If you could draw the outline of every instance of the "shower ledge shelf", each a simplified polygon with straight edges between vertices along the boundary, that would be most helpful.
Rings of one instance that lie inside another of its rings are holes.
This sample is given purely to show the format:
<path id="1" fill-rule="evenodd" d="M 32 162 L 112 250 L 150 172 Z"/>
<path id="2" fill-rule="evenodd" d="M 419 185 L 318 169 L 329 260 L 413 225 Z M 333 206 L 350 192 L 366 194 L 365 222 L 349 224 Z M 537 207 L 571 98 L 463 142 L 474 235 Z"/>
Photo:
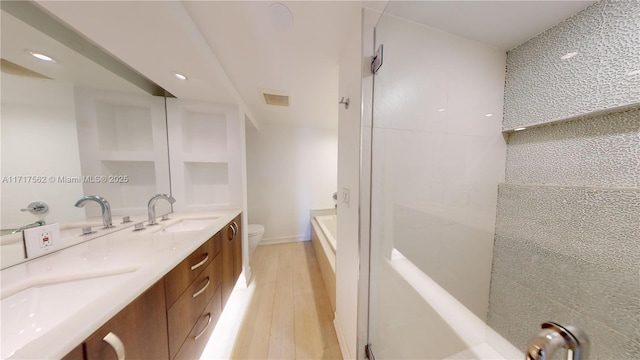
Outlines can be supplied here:
<path id="1" fill-rule="evenodd" d="M 524 124 L 516 127 L 504 129 L 502 131 L 503 134 L 510 134 L 516 132 L 515 128 L 516 129 L 521 128 L 526 128 L 526 130 L 531 130 L 529 129 L 545 126 L 558 124 L 571 121 L 579 120 L 585 118 L 590 118 L 607 114 L 611 114 L 625 111 L 636 108 L 640 108 L 640 102 L 605 109 L 597 110 L 588 113 L 572 115 L 565 117 L 547 121 L 529 124 Z"/>

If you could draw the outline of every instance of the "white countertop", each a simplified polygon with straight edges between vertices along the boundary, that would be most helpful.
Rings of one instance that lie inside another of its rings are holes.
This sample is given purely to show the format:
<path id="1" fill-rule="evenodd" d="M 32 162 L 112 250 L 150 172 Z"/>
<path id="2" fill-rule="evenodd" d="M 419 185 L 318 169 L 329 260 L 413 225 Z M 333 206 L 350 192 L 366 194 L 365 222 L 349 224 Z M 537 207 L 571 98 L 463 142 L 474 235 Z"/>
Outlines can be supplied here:
<path id="1" fill-rule="evenodd" d="M 0 341 L 0 359 L 45 359 L 60 358 L 68 353 L 162 277 L 242 211 L 236 210 L 182 214 L 173 214 L 170 220 L 136 233 L 130 227 L 0 271 L 1 284 Z M 165 232 L 159 230 L 184 220 L 210 218 L 219 217 L 203 229 L 191 231 Z"/>

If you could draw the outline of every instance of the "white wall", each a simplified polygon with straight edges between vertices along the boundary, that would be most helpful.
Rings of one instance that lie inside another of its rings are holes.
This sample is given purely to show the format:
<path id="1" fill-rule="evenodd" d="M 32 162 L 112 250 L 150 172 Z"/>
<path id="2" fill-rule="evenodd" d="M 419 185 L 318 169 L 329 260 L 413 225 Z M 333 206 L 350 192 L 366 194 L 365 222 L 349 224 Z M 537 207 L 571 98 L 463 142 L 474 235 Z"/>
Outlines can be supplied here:
<path id="1" fill-rule="evenodd" d="M 270 124 L 261 124 L 259 132 L 251 127 L 246 128 L 247 142 L 247 185 L 249 222 L 265 225 L 265 232 L 262 243 L 289 241 L 310 240 L 310 209 L 332 208 L 334 204 L 332 195 L 336 190 L 337 166 L 337 130 L 286 126 Z"/>
<path id="2" fill-rule="evenodd" d="M 359 248 L 358 244 L 359 228 L 360 154 L 361 104 L 362 94 L 361 85 L 362 81 L 361 68 L 361 36 L 361 15 L 359 11 L 354 16 L 356 20 L 347 35 L 348 39 L 339 64 L 339 96 L 349 98 L 351 104 L 348 110 L 341 104 L 339 108 L 338 175 L 338 226 L 336 258 L 336 310 L 334 322 L 341 346 L 342 354 L 345 359 L 356 358 L 356 349 L 358 302 Z M 350 199 L 349 205 L 342 201 L 342 189 L 349 189 Z"/>
<path id="3" fill-rule="evenodd" d="M 50 181 L 49 176 L 77 176 L 81 175 L 74 101 L 74 91 L 72 85 L 50 80 L 31 78 L 2 73 L 2 100 L 1 109 L 2 127 L 1 136 L 2 176 L 35 175 L 45 176 L 48 183 L 2 183 L 2 211 L 1 228 L 13 228 L 37 221 L 37 216 L 19 210 L 34 201 L 42 201 L 50 205 L 49 213 L 45 215 L 45 222 L 66 222 L 84 218 L 84 211 L 73 206 L 75 201 L 83 196 L 82 184 L 63 184 Z"/>

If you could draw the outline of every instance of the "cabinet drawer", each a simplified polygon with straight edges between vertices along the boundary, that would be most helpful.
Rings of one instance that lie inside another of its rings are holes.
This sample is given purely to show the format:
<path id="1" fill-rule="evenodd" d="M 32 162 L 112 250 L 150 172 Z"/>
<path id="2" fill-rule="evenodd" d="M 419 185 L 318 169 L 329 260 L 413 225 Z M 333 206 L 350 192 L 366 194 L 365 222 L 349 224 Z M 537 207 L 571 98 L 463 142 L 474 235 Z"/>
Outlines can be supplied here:
<path id="1" fill-rule="evenodd" d="M 172 306 L 175 302 L 185 290 L 193 281 L 207 267 L 220 251 L 221 247 L 221 234 L 218 233 L 208 240 L 179 264 L 165 276 L 166 301 L 167 309 Z"/>
<path id="2" fill-rule="evenodd" d="M 111 319 L 85 341 L 86 360 L 103 359 L 117 359 L 116 348 L 129 359 L 169 359 L 169 354 L 167 340 L 167 321 L 165 312 L 164 282 L 159 281 Z"/>
<path id="3" fill-rule="evenodd" d="M 170 357 L 173 358 L 180 348 L 188 334 L 191 332 L 215 292 L 220 288 L 221 280 L 221 256 L 216 256 L 206 268 L 169 309 L 167 314 L 169 333 L 169 343 Z"/>
<path id="4" fill-rule="evenodd" d="M 195 325 L 177 354 L 174 360 L 191 359 L 199 359 L 213 331 L 222 311 L 221 296 L 221 287 L 215 293 L 209 302 L 206 308 L 198 319 Z"/>

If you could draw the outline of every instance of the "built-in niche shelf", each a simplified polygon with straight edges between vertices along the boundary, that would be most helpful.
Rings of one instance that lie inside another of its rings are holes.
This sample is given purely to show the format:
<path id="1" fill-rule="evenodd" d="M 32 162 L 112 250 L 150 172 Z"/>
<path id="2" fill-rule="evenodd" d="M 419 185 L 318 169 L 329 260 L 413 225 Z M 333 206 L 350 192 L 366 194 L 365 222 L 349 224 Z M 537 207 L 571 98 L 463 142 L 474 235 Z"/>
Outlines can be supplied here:
<path id="1" fill-rule="evenodd" d="M 212 153 L 214 154 L 200 153 L 184 153 L 182 154 L 184 162 L 199 163 L 228 163 L 228 158 L 227 154 L 220 154 Z"/>
<path id="2" fill-rule="evenodd" d="M 167 117 L 172 177 L 172 191 L 177 200 L 173 207 L 178 211 L 194 211 L 224 209 L 241 206 L 242 195 L 240 165 L 240 155 L 239 110 L 237 106 L 175 99 L 167 99 Z"/>
<path id="3" fill-rule="evenodd" d="M 186 189 L 186 200 L 189 205 L 228 205 L 230 201 L 228 163 L 184 162 L 184 176 L 185 184 L 190 184 Z"/>
<path id="4" fill-rule="evenodd" d="M 155 161 L 156 157 L 156 153 L 149 151 L 100 151 L 98 154 L 99 159 L 109 161 Z"/>
<path id="5" fill-rule="evenodd" d="M 202 109 L 193 110 L 183 109 L 181 116 L 182 130 L 182 151 L 186 154 L 196 154 L 200 155 L 205 154 L 225 157 L 227 153 L 227 135 L 226 114 L 213 111 L 214 112 L 207 113 Z"/>
<path id="6" fill-rule="evenodd" d="M 166 119 L 164 98 L 160 97 L 75 88 L 76 116 L 82 175 L 99 175 L 107 177 L 105 183 L 83 183 L 83 191 L 85 195 L 100 195 L 110 202 L 113 215 L 139 215 L 146 214 L 148 200 L 156 193 L 170 193 Z M 96 206 L 85 206 L 87 216 L 100 216 L 100 209 Z"/>
<path id="7" fill-rule="evenodd" d="M 104 197 L 109 200 L 113 209 L 130 209 L 141 208 L 146 210 L 146 206 L 150 198 L 157 193 L 157 187 L 155 162 L 151 161 L 101 161 L 101 175 L 114 178 L 108 179 L 107 183 L 101 185 L 101 191 Z M 126 180 L 121 178 L 121 176 L 127 176 Z"/>
<path id="8" fill-rule="evenodd" d="M 152 115 L 150 106 L 136 106 L 126 103 L 118 103 L 114 101 L 95 100 L 95 118 L 97 127 L 98 139 L 98 147 L 100 150 L 121 151 L 150 151 L 154 150 Z"/>

